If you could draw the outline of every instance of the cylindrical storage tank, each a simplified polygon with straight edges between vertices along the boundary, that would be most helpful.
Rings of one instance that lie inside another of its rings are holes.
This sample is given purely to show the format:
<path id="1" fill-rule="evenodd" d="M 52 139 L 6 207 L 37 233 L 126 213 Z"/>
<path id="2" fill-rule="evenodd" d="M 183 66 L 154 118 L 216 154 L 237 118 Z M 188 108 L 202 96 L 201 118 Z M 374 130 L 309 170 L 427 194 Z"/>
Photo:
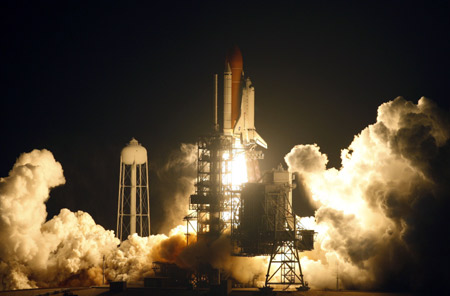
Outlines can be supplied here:
<path id="1" fill-rule="evenodd" d="M 138 164 L 143 164 L 147 162 L 147 149 L 140 145 L 136 139 L 133 138 L 127 146 L 123 148 L 121 152 L 122 162 L 127 165 Z"/>

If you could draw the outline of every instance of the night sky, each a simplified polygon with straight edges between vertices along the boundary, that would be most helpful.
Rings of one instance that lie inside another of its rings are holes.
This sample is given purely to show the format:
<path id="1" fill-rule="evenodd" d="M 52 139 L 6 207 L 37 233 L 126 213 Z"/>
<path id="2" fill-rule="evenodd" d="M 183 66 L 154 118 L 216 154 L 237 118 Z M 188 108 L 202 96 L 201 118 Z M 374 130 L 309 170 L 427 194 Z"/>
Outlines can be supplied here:
<path id="1" fill-rule="evenodd" d="M 20 153 L 47 148 L 63 166 L 66 184 L 51 191 L 47 210 L 51 219 L 62 208 L 89 212 L 98 223 L 109 229 L 115 229 L 117 206 L 120 152 L 133 136 L 147 148 L 150 165 L 152 221 L 155 232 L 162 221 L 157 172 L 166 162 L 171 152 L 178 149 L 181 143 L 195 143 L 197 137 L 211 131 L 213 115 L 213 74 L 219 73 L 219 98 L 221 98 L 225 52 L 235 43 L 240 47 L 244 60 L 244 72 L 254 81 L 256 106 L 255 119 L 256 129 L 269 145 L 261 169 L 270 169 L 277 166 L 294 145 L 317 143 L 328 156 L 330 167 L 340 167 L 340 150 L 347 147 L 357 133 L 376 120 L 377 106 L 400 95 L 416 103 L 422 95 L 432 99 L 445 110 L 449 110 L 450 78 L 450 33 L 449 1 L 279 1 L 264 5 L 262 1 L 168 1 L 164 4 L 151 2 L 109 1 L 2 1 L 0 5 L 1 21 L 1 97 L 0 120 L 2 135 L 0 139 L 0 176 L 6 177 Z"/>

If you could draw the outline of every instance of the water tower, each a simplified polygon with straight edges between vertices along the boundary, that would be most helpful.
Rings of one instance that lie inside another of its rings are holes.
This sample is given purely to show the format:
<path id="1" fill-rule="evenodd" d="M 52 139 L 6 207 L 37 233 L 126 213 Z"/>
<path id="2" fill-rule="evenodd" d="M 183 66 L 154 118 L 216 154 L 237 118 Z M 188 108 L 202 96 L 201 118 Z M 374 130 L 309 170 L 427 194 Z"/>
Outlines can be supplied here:
<path id="1" fill-rule="evenodd" d="M 127 239 L 128 235 L 136 233 L 140 236 L 150 236 L 150 208 L 149 199 L 148 176 L 147 150 L 133 138 L 121 152 L 120 170 L 119 185 L 118 204 L 117 221 L 117 236 L 121 241 Z"/>

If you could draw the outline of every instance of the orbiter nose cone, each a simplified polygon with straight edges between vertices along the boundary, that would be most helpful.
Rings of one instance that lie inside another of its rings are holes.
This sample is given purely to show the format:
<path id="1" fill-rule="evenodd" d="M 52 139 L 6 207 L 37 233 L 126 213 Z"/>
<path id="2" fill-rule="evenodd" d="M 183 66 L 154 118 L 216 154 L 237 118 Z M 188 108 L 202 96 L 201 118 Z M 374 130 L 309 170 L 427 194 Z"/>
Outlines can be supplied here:
<path id="1" fill-rule="evenodd" d="M 232 69 L 237 69 L 235 68 L 242 69 L 243 67 L 243 60 L 241 52 L 238 46 L 236 45 L 235 45 L 229 49 L 226 56 L 225 67 L 226 69 L 227 63 L 229 63 Z"/>

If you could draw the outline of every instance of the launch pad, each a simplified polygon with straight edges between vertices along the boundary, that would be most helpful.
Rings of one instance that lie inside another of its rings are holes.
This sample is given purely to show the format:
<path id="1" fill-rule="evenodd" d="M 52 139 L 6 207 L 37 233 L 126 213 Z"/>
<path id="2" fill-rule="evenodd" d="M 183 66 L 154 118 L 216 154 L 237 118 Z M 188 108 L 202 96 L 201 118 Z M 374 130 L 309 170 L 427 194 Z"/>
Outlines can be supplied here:
<path id="1" fill-rule="evenodd" d="M 223 128 L 220 132 L 217 120 L 217 74 L 215 81 L 215 115 L 214 130 L 210 135 L 199 137 L 197 144 L 198 154 L 196 192 L 190 198 L 190 214 L 185 217 L 187 241 L 189 245 L 190 229 L 195 231 L 198 242 L 211 243 L 222 236 L 227 236 L 232 246 L 230 253 L 234 256 L 269 256 L 269 264 L 265 280 L 265 287 L 277 285 L 284 288 L 295 286 L 302 290 L 307 290 L 308 286 L 304 280 L 300 262 L 299 252 L 313 249 L 314 231 L 303 228 L 293 212 L 292 204 L 293 174 L 280 167 L 271 171 L 265 172 L 261 177 L 258 161 L 263 158 L 263 153 L 257 148 L 267 148 L 267 144 L 256 131 L 254 123 L 254 89 L 249 78 L 244 80 L 242 56 L 238 48 L 234 47 L 227 55 L 224 76 L 224 97 Z M 220 270 L 204 268 L 196 271 L 195 282 L 200 285 L 220 284 L 222 280 Z"/>

